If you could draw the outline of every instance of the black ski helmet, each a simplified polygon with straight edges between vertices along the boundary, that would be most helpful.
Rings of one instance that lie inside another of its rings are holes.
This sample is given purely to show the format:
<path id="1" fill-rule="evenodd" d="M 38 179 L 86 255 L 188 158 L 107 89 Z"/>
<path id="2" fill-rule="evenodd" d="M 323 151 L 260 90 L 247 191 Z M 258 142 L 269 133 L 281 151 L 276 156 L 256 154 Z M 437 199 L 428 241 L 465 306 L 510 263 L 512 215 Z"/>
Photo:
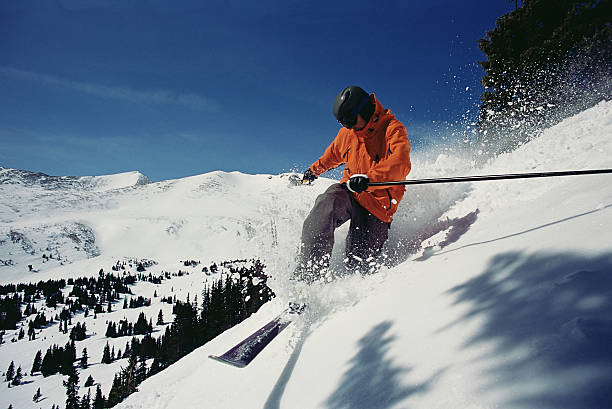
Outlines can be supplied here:
<path id="1" fill-rule="evenodd" d="M 357 115 L 369 105 L 370 99 L 368 93 L 358 86 L 349 86 L 342 90 L 337 96 L 333 105 L 333 112 L 336 119 L 345 127 L 350 128 L 357 122 Z M 368 112 L 367 118 L 363 117 L 368 121 L 372 113 L 373 112 Z"/>

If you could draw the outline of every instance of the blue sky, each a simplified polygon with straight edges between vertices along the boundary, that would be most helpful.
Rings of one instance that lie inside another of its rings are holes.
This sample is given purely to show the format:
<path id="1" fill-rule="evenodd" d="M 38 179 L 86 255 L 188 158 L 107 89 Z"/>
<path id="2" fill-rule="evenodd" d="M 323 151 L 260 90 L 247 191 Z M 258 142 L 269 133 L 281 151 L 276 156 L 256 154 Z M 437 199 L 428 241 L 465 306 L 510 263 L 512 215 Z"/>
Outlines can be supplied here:
<path id="1" fill-rule="evenodd" d="M 406 125 L 415 153 L 429 146 L 446 131 L 446 124 L 463 124 L 476 112 L 482 72 L 475 62 L 484 58 L 476 42 L 495 26 L 495 19 L 513 9 L 515 3 L 503 0 L 429 1 L 260 1 L 72 0 L 41 1 L 3 0 L 0 4 L 0 166 L 43 172 L 54 175 L 96 175 L 138 170 L 154 180 L 172 179 L 218 170 L 273 174 L 294 170 L 301 171 L 320 156 L 340 128 L 332 114 L 332 103 L 339 90 L 348 85 L 359 85 L 379 98 Z"/>

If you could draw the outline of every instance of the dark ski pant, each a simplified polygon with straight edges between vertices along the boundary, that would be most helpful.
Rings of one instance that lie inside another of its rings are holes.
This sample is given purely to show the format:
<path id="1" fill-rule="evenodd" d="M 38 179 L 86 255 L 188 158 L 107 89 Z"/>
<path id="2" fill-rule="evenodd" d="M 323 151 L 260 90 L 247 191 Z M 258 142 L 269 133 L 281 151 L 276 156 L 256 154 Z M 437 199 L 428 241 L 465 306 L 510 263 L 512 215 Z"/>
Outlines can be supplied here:
<path id="1" fill-rule="evenodd" d="M 376 262 L 380 255 L 383 246 L 388 237 L 389 224 L 380 220 L 359 204 L 343 184 L 333 184 L 324 193 L 318 196 L 312 209 L 304 222 L 302 232 L 300 254 L 295 274 L 296 278 L 307 282 L 313 282 L 325 275 L 328 269 L 334 242 L 334 230 L 350 219 L 349 232 L 346 241 L 346 267 L 349 272 L 356 271 L 366 274 L 376 270 Z"/>

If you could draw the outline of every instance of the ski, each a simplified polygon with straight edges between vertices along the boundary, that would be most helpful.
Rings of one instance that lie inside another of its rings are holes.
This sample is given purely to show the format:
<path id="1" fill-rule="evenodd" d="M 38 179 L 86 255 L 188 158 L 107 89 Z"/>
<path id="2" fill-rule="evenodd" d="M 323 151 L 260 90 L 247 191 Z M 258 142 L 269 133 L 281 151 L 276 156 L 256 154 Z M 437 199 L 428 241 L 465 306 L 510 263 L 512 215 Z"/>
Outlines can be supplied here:
<path id="1" fill-rule="evenodd" d="M 221 355 L 209 355 L 210 358 L 236 367 L 243 368 L 250 364 L 261 351 L 279 334 L 292 322 L 294 317 L 302 312 L 305 308 L 305 304 L 290 303 L 289 307 L 265 325 Z"/>

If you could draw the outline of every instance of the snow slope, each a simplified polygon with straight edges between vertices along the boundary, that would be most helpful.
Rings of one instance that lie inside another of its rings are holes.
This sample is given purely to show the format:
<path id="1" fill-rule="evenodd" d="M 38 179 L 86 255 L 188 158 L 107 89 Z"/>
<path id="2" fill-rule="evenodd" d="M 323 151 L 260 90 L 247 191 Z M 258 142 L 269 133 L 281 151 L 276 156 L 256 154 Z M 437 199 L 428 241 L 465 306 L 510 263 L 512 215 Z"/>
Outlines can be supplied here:
<path id="1" fill-rule="evenodd" d="M 264 306 L 258 314 L 192 353 L 168 370 L 142 383 L 140 390 L 119 406 L 123 408 L 176 408 L 180 407 L 251 408 L 598 408 L 612 407 L 612 347 L 612 234 L 609 227 L 612 220 L 612 175 L 472 184 L 444 216 L 459 219 L 479 209 L 473 224 L 455 223 L 432 244 L 433 248 L 377 275 L 365 278 L 353 277 L 310 290 L 311 307 L 302 322 L 286 331 L 246 369 L 227 367 L 206 358 L 208 354 L 219 353 L 270 318 L 284 304 L 282 299 Z M 612 167 L 612 102 L 604 102 L 546 131 L 540 138 L 490 163 L 482 172 L 525 171 Z M 431 188 L 406 194 L 432 196 Z M 420 202 L 420 206 L 436 207 L 436 203 Z M 436 194 L 443 195 L 448 187 L 440 187 Z M 411 234 L 407 223 L 402 234 Z M 465 231 L 460 237 L 454 230 Z"/>
<path id="2" fill-rule="evenodd" d="M 393 223 L 387 247 L 387 265 L 380 273 L 366 277 L 349 276 L 327 284 L 296 289 L 288 279 L 294 262 L 302 222 L 314 200 L 332 181 L 320 178 L 311 186 L 291 187 L 284 174 L 276 176 L 215 172 L 184 179 L 145 184 L 110 182 L 102 185 L 115 188 L 89 189 L 27 183 L 13 178 L 0 184 L 0 261 L 0 282 L 10 282 L 92 274 L 125 256 L 158 260 L 157 270 L 176 268 L 178 260 L 193 259 L 205 262 L 258 256 L 265 261 L 277 299 L 263 306 L 259 312 L 140 385 L 139 390 L 119 406 L 123 408 L 535 408 L 612 408 L 612 347 L 612 232 L 612 175 L 605 175 L 409 187 Z M 493 173 L 544 171 L 612 167 L 612 102 L 604 102 L 544 132 L 540 138 L 475 170 L 472 158 L 460 153 L 439 155 L 435 161 L 420 160 L 415 152 L 411 178 Z M 297 292 L 310 306 L 297 323 L 286 330 L 246 369 L 227 367 L 207 357 L 222 352 L 273 317 Z M 31 401 L 35 384 L 3 390 L 0 404 Z M 194 272 L 179 286 L 182 296 L 200 291 L 205 280 Z M 4 368 L 23 351 L 16 346 L 0 346 L 0 367 Z M 340 266 L 347 225 L 338 230 L 333 264 Z M 62 260 L 42 263 L 41 256 L 50 249 Z M 41 405 L 63 402 L 61 389 Z M 98 377 L 112 379 L 112 373 L 97 366 Z M 92 342 L 104 343 L 103 336 L 92 336 Z M 53 382 L 61 388 L 59 374 Z M 104 394 L 111 387 L 106 379 Z"/>

